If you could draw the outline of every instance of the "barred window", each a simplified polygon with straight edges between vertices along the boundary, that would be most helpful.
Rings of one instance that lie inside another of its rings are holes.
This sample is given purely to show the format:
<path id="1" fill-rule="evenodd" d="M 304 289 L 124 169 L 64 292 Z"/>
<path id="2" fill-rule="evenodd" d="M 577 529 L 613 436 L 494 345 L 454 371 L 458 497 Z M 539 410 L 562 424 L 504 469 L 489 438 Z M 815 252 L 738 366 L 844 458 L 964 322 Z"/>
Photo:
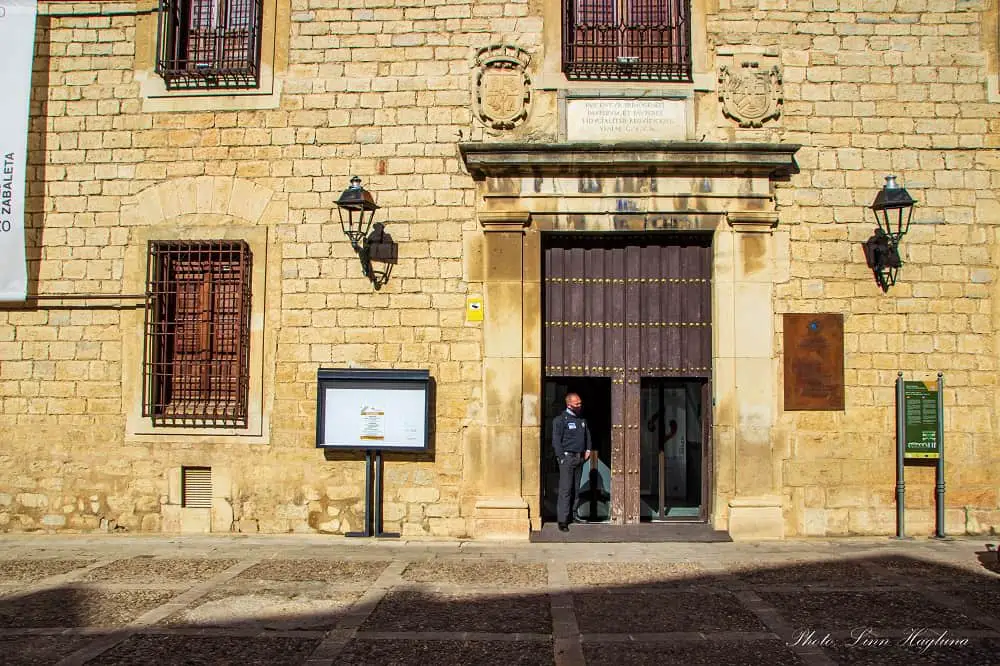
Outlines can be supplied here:
<path id="1" fill-rule="evenodd" d="M 150 241 L 147 269 L 147 304 L 145 326 L 143 377 L 143 416 L 151 418 L 154 425 L 192 427 L 247 427 L 249 384 L 249 330 L 251 270 L 252 257 L 249 247 L 244 241 Z"/>
<path id="2" fill-rule="evenodd" d="M 690 0 L 563 0 L 563 71 L 570 80 L 634 80 L 692 82 Z"/>
<path id="3" fill-rule="evenodd" d="M 157 58 L 156 71 L 164 80 L 168 89 L 213 88 L 244 88 L 255 87 L 259 85 L 260 51 L 263 13 L 262 0 L 160 0 L 160 6 L 157 39 Z"/>

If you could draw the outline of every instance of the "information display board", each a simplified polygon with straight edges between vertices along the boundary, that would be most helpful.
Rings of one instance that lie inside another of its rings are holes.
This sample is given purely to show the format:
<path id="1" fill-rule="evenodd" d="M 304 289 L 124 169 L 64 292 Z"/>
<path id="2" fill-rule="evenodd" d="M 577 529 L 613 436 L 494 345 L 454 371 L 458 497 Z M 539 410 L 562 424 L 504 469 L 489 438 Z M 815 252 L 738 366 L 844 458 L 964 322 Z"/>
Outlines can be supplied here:
<path id="1" fill-rule="evenodd" d="M 936 383 L 931 381 L 904 381 L 904 416 L 905 430 L 904 458 L 923 459 L 934 459 L 940 455 L 937 439 L 939 413 L 938 408 L 938 395 Z"/>
<path id="2" fill-rule="evenodd" d="M 427 370 L 342 370 L 320 369 L 318 373 L 317 408 L 317 448 L 330 448 L 392 451 L 423 451 L 428 448 L 429 400 L 430 376 Z"/>
<path id="3" fill-rule="evenodd" d="M 944 401 L 944 375 L 939 371 L 936 381 L 905 381 L 900 370 L 895 383 L 896 403 L 896 538 L 905 538 L 905 471 L 907 459 L 915 459 L 917 465 L 931 459 L 935 468 L 935 538 L 945 538 L 945 528 Z"/>

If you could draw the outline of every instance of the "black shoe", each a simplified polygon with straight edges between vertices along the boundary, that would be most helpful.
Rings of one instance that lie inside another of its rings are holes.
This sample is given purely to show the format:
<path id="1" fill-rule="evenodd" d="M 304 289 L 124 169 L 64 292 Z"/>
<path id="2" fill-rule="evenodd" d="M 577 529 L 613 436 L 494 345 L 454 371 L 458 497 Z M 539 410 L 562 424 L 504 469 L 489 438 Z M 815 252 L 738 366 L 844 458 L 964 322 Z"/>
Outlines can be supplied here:
<path id="1" fill-rule="evenodd" d="M 564 523 L 559 523 L 558 525 L 558 529 L 563 532 L 568 532 L 569 530 L 568 524 Z"/>

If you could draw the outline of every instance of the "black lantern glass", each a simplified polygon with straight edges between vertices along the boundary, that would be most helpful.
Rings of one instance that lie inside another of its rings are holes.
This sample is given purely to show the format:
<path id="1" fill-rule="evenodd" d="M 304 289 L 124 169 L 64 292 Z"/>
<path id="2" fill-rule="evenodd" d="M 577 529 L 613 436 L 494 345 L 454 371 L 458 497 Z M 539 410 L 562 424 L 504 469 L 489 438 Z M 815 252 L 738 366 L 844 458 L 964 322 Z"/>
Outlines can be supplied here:
<path id="1" fill-rule="evenodd" d="M 885 176 L 886 183 L 877 195 L 871 207 L 875 215 L 878 227 L 896 243 L 908 231 L 915 201 L 904 188 L 899 186 L 894 175 Z"/>
<path id="2" fill-rule="evenodd" d="M 358 252 L 361 248 L 361 242 L 368 234 L 371 227 L 375 212 L 379 207 L 374 201 L 373 196 L 361 186 L 361 181 L 359 177 L 355 176 L 350 179 L 350 186 L 344 190 L 337 202 L 339 216 L 343 232 L 349 239 L 353 248 Z"/>

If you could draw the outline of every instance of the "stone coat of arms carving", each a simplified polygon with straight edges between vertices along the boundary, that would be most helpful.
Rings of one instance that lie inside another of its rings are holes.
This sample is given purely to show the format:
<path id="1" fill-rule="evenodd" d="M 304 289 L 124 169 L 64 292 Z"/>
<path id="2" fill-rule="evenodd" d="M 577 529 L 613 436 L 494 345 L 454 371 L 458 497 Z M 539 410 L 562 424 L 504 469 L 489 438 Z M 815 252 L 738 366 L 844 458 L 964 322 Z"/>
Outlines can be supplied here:
<path id="1" fill-rule="evenodd" d="M 723 105 L 723 113 L 739 123 L 740 128 L 762 127 L 764 122 L 770 119 L 777 119 L 780 115 L 783 102 L 781 73 L 778 66 L 762 67 L 757 60 L 744 60 L 720 67 L 719 84 L 719 98 Z"/>
<path id="2" fill-rule="evenodd" d="M 492 45 L 481 49 L 476 53 L 474 83 L 474 110 L 476 117 L 491 130 L 511 130 L 528 118 L 531 101 L 531 89 L 527 69 L 531 56 L 519 47 L 511 45 Z"/>

